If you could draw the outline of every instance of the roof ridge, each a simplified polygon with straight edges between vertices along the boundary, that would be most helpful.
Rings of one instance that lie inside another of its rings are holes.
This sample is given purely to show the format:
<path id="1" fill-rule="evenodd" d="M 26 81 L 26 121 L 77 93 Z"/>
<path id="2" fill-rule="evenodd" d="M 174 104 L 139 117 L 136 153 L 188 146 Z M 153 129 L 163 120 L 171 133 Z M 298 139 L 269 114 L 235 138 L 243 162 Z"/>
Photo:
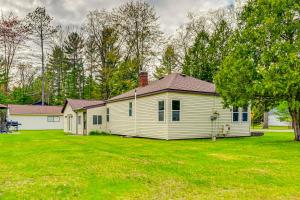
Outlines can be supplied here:
<path id="1" fill-rule="evenodd" d="M 178 76 L 179 75 L 181 74 L 178 73 L 173 73 L 168 75 L 172 78 L 169 79 L 171 79 L 166 88 L 167 89 L 171 89 L 171 87 Z"/>

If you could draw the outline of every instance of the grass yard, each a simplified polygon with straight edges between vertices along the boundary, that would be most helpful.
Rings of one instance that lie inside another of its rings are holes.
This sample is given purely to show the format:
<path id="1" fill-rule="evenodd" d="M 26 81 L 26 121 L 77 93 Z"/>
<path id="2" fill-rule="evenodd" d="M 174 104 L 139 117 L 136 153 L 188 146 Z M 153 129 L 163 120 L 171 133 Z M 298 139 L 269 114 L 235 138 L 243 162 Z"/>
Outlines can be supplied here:
<path id="1" fill-rule="evenodd" d="M 270 127 L 266 130 L 291 130 L 292 128 L 288 126 L 268 126 Z M 254 129 L 263 129 L 263 126 L 261 125 L 255 125 L 253 128 Z M 250 127 L 252 128 L 252 126 Z"/>
<path id="2" fill-rule="evenodd" d="M 131 138 L 124 138 L 117 136 L 68 136 L 60 131 L 25 131 L 18 135 L 0 135 L 0 199 L 264 199 L 300 199 L 300 143 L 293 142 L 293 133 L 268 133 L 262 137 L 219 139 L 216 143 L 206 139 L 171 141 Z"/>

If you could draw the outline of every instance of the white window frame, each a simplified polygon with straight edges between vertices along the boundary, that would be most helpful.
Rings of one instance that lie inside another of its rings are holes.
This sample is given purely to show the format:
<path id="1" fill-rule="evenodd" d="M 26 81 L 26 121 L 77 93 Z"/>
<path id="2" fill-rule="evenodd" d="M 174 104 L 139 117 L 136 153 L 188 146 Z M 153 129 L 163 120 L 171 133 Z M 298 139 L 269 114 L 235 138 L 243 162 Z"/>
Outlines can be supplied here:
<path id="1" fill-rule="evenodd" d="M 106 109 L 106 122 L 110 122 L 110 109 L 108 106 Z"/>
<path id="2" fill-rule="evenodd" d="M 133 103 L 131 100 L 128 104 L 128 116 L 131 117 L 133 116 Z"/>
<path id="3" fill-rule="evenodd" d="M 182 105 L 182 101 L 179 99 L 171 99 L 171 110 L 170 108 L 171 112 L 171 121 L 176 123 L 181 121 L 182 119 L 181 115 Z M 180 109 L 181 110 L 173 110 L 173 101 L 179 101 Z M 177 121 L 178 120 L 174 121 L 173 118 L 173 111 L 179 111 L 179 120 Z"/>
<path id="4" fill-rule="evenodd" d="M 242 107 L 241 110 L 242 108 L 241 112 L 242 110 L 241 118 L 241 122 L 244 123 L 248 123 L 249 121 L 249 110 L 248 106 L 246 107 Z M 243 116 L 246 112 L 247 116 L 247 121 L 245 121 L 243 120 Z M 248 109 L 247 110 L 245 113 L 244 108 Z"/>
<path id="5" fill-rule="evenodd" d="M 47 116 L 47 122 L 60 122 L 60 116 Z M 51 119 L 52 118 L 52 120 L 48 120 Z"/>
<path id="6" fill-rule="evenodd" d="M 157 112 L 158 112 L 157 115 L 158 113 L 157 117 L 158 117 L 157 121 L 161 123 L 166 122 L 166 101 L 164 99 L 160 99 L 159 101 L 158 99 L 158 105 Z M 162 110 L 159 109 L 159 103 L 162 102 L 164 103 L 164 109 Z M 159 118 L 161 112 L 163 112 L 163 119 L 161 122 Z"/>
<path id="7" fill-rule="evenodd" d="M 239 107 L 232 107 L 232 111 L 231 112 L 232 114 L 231 119 L 232 123 L 239 123 L 240 121 L 240 111 Z M 238 120 L 236 121 L 234 121 L 234 114 L 238 114 Z M 234 108 L 237 108 L 237 111 L 234 111 Z"/>
<path id="8" fill-rule="evenodd" d="M 95 125 L 102 125 L 103 124 L 103 120 L 102 115 L 93 115 L 92 118 L 92 124 Z M 93 122 L 95 122 L 94 119 L 96 116 L 96 123 Z M 101 120 L 100 122 L 99 118 L 100 116 Z"/>

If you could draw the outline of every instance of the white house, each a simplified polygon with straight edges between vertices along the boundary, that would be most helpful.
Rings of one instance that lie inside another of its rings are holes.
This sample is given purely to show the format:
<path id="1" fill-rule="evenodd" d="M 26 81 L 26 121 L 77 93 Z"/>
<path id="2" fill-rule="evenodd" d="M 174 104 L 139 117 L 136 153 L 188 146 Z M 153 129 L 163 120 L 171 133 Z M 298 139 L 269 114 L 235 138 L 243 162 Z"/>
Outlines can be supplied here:
<path id="1" fill-rule="evenodd" d="M 6 107 L 8 108 L 7 113 L 7 120 L 18 121 L 21 125 L 19 129 L 22 130 L 46 130 L 63 129 L 63 114 L 61 113 L 62 107 L 60 106 L 51 106 L 29 105 L 18 105 L 10 104 Z"/>
<path id="2" fill-rule="evenodd" d="M 268 125 L 271 126 L 292 126 L 292 123 L 287 121 L 280 121 L 279 117 L 276 113 L 275 111 L 277 110 L 274 109 L 272 110 L 268 113 Z"/>
<path id="3" fill-rule="evenodd" d="M 77 120 L 71 120 L 72 126 L 71 130 L 69 124 L 64 128 L 66 132 L 71 132 L 75 134 L 87 134 L 94 130 L 111 132 L 113 134 L 124 135 L 128 136 L 153 138 L 170 140 L 171 139 L 208 138 L 214 136 L 229 137 L 250 136 L 250 111 L 248 107 L 238 108 L 224 109 L 222 103 L 222 99 L 216 92 L 214 84 L 191 77 L 176 73 L 167 76 L 161 79 L 148 84 L 148 77 L 147 73 L 140 73 L 140 87 L 105 101 L 95 101 L 88 105 L 85 100 L 77 100 L 79 104 L 84 105 L 75 108 L 72 104 L 75 100 L 67 100 L 63 110 L 65 119 L 72 119 L 75 115 Z"/>

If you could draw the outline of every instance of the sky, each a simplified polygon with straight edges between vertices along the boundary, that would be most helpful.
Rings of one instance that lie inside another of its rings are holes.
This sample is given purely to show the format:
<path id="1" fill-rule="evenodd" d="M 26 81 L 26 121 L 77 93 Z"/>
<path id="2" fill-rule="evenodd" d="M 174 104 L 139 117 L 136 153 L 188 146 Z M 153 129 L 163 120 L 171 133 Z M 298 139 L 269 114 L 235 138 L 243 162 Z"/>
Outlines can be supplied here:
<path id="1" fill-rule="evenodd" d="M 53 17 L 56 24 L 61 25 L 79 26 L 83 23 L 86 16 L 89 11 L 97 9 L 112 9 L 126 2 L 126 0 L 0 0 L 1 11 L 5 12 L 12 11 L 18 15 L 23 17 L 24 16 L 38 6 L 45 6 L 49 14 Z M 156 12 L 159 17 L 159 21 L 163 32 L 170 34 L 174 33 L 178 27 L 187 21 L 187 12 L 204 12 L 233 4 L 234 0 L 145 0 L 155 7 Z"/>

